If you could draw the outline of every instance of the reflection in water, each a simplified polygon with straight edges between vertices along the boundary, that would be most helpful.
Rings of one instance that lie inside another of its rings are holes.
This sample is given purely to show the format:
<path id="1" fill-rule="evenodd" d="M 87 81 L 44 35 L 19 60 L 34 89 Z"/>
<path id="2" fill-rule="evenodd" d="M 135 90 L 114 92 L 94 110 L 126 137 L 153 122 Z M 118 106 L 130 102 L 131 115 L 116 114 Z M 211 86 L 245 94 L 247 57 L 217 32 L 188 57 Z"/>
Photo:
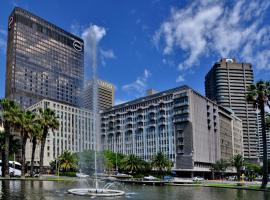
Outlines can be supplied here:
<path id="1" fill-rule="evenodd" d="M 112 198 L 119 200 L 132 198 L 131 199 L 141 200 L 145 199 L 150 200 L 162 200 L 166 199 L 181 200 L 270 200 L 270 193 L 264 192 L 254 191 L 234 190 L 230 189 L 214 188 L 182 186 L 162 186 L 164 187 L 156 186 L 128 185 L 124 185 L 124 189 L 127 195 L 123 197 Z M 12 181 L 0 181 L 0 200 L 21 200 L 25 199 L 38 200 L 73 200 L 79 198 L 67 193 L 67 190 L 71 188 L 84 187 L 88 187 L 86 183 L 81 181 Z M 89 200 L 89 197 L 80 197 L 79 200 Z M 109 198 L 105 198 L 106 200 Z"/>
<path id="2" fill-rule="evenodd" d="M 2 185 L 0 194 L 2 195 L 0 195 L 1 199 L 9 199 L 9 182 L 7 181 L 2 181 Z"/>
<path id="3" fill-rule="evenodd" d="M 270 196 L 269 192 L 265 192 L 264 195 L 264 200 L 270 200 Z"/>
<path id="4" fill-rule="evenodd" d="M 235 199 L 236 200 L 242 200 L 243 198 L 243 192 L 245 191 L 241 190 L 237 190 L 237 195 Z"/>

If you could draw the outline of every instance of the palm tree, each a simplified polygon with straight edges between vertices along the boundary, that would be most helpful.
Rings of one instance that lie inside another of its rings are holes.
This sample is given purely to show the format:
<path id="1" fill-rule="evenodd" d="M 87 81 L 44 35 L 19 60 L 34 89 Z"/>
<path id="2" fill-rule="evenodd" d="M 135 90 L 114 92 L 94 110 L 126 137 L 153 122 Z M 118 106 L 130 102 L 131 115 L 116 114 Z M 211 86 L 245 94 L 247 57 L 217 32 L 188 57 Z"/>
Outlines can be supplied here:
<path id="1" fill-rule="evenodd" d="M 123 167 L 124 170 L 128 172 L 132 172 L 130 173 L 133 174 L 137 172 L 142 170 L 141 159 L 133 154 L 131 154 L 129 155 L 123 159 L 122 163 Z"/>
<path id="2" fill-rule="evenodd" d="M 36 123 L 36 116 L 33 112 L 29 111 L 25 111 L 21 110 L 18 115 L 16 119 L 16 123 L 20 132 L 21 141 L 22 147 L 21 155 L 22 175 L 21 175 L 24 179 L 25 173 L 25 165 L 26 167 L 25 160 L 25 149 L 27 140 L 30 136 L 34 128 L 34 124 Z"/>
<path id="3" fill-rule="evenodd" d="M 10 135 L 10 139 L 8 140 L 10 140 L 9 151 L 9 160 L 15 159 L 10 157 L 13 155 L 13 156 L 18 153 L 19 153 L 19 151 L 22 147 L 20 140 L 14 137 L 14 135 Z"/>
<path id="4" fill-rule="evenodd" d="M 33 130 L 32 128 L 30 139 L 32 143 L 31 161 L 30 174 L 30 176 L 34 177 L 34 163 L 36 147 L 37 143 L 39 140 L 41 136 L 42 132 L 41 126 L 40 125 L 37 120 L 37 124 L 36 122 L 33 126 Z"/>
<path id="5" fill-rule="evenodd" d="M 73 170 L 77 168 L 77 158 L 75 154 L 67 150 L 63 152 L 59 157 L 59 165 L 60 169 L 66 172 L 72 169 L 73 169 Z"/>
<path id="6" fill-rule="evenodd" d="M 263 176 L 261 188 L 266 188 L 266 186 L 268 182 L 268 172 L 267 153 L 267 146 L 266 133 L 265 114 L 265 106 L 269 106 L 270 88 L 270 82 L 266 81 L 259 81 L 255 84 L 250 85 L 247 96 L 247 101 L 253 103 L 254 107 L 254 108 L 258 108 L 260 110 L 261 124 L 262 131 L 263 151 Z"/>
<path id="7" fill-rule="evenodd" d="M 158 152 L 154 157 L 152 161 L 152 167 L 157 169 L 159 173 L 160 172 L 162 175 L 165 170 L 169 171 L 171 169 L 172 165 L 171 161 L 162 153 L 160 152 Z"/>
<path id="8" fill-rule="evenodd" d="M 15 102 L 11 100 L 7 99 L 1 99 L 0 102 L 0 108 L 2 111 L 2 117 L 1 119 L 3 123 L 5 132 L 4 137 L 4 143 L 2 151 L 2 176 L 7 177 L 9 177 L 9 164 L 8 160 L 9 152 L 10 141 L 11 129 L 15 127 L 16 116 L 17 116 L 19 108 Z"/>
<path id="9" fill-rule="evenodd" d="M 240 154 L 238 154 L 234 156 L 231 163 L 234 168 L 235 166 L 237 173 L 237 177 L 239 181 L 240 179 L 241 173 L 241 169 L 244 165 L 244 159 L 242 155 Z"/>
<path id="10" fill-rule="evenodd" d="M 223 159 L 219 159 L 221 160 L 215 161 L 217 162 L 213 164 L 210 170 L 213 172 L 216 172 L 221 173 L 221 177 L 223 177 L 224 172 L 225 172 L 229 165 L 229 163 L 225 160 Z"/>
<path id="11" fill-rule="evenodd" d="M 48 108 L 45 109 L 39 109 L 39 114 L 40 122 L 42 129 L 42 134 L 40 140 L 41 145 L 40 152 L 40 173 L 43 173 L 43 165 L 44 155 L 44 151 L 46 140 L 49 130 L 50 129 L 53 131 L 59 128 L 59 122 L 56 116 L 54 111 Z"/>
<path id="12" fill-rule="evenodd" d="M 269 131 L 270 131 L 270 115 L 268 112 L 265 116 L 265 122 L 266 130 Z"/>

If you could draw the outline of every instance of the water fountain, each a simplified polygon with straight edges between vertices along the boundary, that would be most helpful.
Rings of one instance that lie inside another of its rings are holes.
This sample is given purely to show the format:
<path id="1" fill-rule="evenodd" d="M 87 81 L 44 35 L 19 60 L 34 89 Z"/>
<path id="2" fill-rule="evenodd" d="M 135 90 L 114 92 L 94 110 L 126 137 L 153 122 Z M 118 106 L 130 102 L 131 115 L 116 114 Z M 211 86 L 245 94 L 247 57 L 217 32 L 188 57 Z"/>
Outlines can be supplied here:
<path id="1" fill-rule="evenodd" d="M 94 145 L 94 170 L 95 168 L 94 179 L 95 187 L 93 188 L 77 188 L 69 189 L 68 192 L 75 195 L 85 196 L 89 196 L 110 197 L 126 195 L 124 191 L 120 190 L 108 189 L 114 184 L 107 184 L 102 188 L 99 187 L 97 174 L 97 164 L 98 136 L 97 138 L 99 127 L 99 119 L 98 104 L 97 83 L 97 62 L 96 49 L 97 43 L 95 37 L 92 41 L 91 55 L 92 59 L 92 69 L 93 75 L 92 73 L 93 85 L 93 115 L 93 122 L 94 126 L 93 127 L 95 144 Z"/>

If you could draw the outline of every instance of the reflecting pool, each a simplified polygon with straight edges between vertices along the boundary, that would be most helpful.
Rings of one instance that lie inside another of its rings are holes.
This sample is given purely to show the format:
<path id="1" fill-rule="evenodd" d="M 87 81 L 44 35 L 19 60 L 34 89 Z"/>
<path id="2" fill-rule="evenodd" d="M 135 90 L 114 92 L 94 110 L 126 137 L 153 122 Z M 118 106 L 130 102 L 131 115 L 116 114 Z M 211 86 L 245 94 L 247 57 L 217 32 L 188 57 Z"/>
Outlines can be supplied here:
<path id="1" fill-rule="evenodd" d="M 101 199 L 133 199 L 162 200 L 166 199 L 181 200 L 270 200 L 270 192 L 249 191 L 241 190 L 230 189 L 214 188 L 200 187 L 184 186 L 156 186 L 134 185 L 120 185 L 121 189 L 125 190 L 126 196 L 121 197 L 105 198 L 98 198 Z M 90 197 L 75 196 L 67 193 L 67 190 L 71 188 L 78 188 L 87 187 L 86 183 L 79 181 L 0 181 L 0 199 L 7 200 L 21 200 L 25 199 L 38 200 L 70 200 L 79 199 L 83 200 L 85 199 L 89 199 Z"/>

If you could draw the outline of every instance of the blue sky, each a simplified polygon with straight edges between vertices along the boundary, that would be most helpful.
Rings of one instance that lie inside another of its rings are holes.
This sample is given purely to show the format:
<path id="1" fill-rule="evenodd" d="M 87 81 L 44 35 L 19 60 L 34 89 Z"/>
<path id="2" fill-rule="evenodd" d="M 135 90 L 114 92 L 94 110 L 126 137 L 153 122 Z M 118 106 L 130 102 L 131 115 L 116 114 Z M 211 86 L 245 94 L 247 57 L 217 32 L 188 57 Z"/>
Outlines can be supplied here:
<path id="1" fill-rule="evenodd" d="M 66 30 L 81 36 L 87 40 L 86 45 L 90 45 L 91 40 L 88 36 L 94 33 L 96 42 L 98 42 L 98 73 L 99 77 L 114 84 L 116 88 L 116 103 L 133 99 L 144 95 L 146 89 L 152 88 L 160 91 L 181 85 L 186 84 L 204 94 L 204 76 L 213 64 L 222 57 L 232 57 L 242 62 L 249 62 L 253 64 L 256 80 L 261 79 L 269 80 L 270 60 L 270 1 L 251 1 L 247 0 L 227 1 L 210 1 L 204 0 L 198 1 L 146 0 L 94 0 L 88 1 L 48 0 L 44 1 L 28 0 L 2 0 L 0 8 L 0 98 L 4 96 L 5 80 L 5 63 L 7 19 L 14 6 L 19 6 L 26 9 Z M 86 59 L 85 65 L 86 75 L 89 79 L 91 70 L 89 59 Z M 87 52 L 85 57 L 90 57 Z"/>

